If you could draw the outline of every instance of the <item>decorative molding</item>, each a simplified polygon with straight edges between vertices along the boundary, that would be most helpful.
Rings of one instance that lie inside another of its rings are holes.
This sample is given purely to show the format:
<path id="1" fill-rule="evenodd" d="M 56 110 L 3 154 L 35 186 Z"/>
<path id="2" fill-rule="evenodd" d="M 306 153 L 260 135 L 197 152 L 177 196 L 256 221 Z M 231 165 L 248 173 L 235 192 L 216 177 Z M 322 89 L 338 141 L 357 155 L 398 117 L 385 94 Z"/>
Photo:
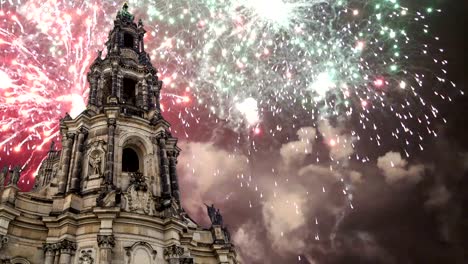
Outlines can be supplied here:
<path id="1" fill-rule="evenodd" d="M 57 249 L 57 247 L 56 243 L 45 243 L 42 248 L 44 252 L 44 253 L 53 252 Z"/>
<path id="2" fill-rule="evenodd" d="M 45 254 L 46 253 L 52 253 L 56 251 L 60 251 L 61 253 L 70 254 L 74 253 L 76 250 L 77 246 L 75 242 L 65 239 L 56 243 L 45 243 L 42 248 Z"/>
<path id="3" fill-rule="evenodd" d="M 94 264 L 93 251 L 89 249 L 87 250 L 81 250 L 80 256 L 78 260 L 78 264 Z"/>
<path id="4" fill-rule="evenodd" d="M 114 235 L 110 234 L 112 235 L 97 235 L 97 239 L 98 245 L 100 248 L 113 248 L 115 245 L 115 239 Z"/>
<path id="5" fill-rule="evenodd" d="M 61 253 L 66 253 L 70 254 L 76 251 L 77 245 L 76 247 L 76 243 L 66 239 L 63 240 L 57 243 L 57 249 L 59 249 Z"/>
<path id="6" fill-rule="evenodd" d="M 107 125 L 110 126 L 115 126 L 116 124 L 116 119 L 114 118 L 109 118 L 107 121 Z"/>
<path id="7" fill-rule="evenodd" d="M 165 248 L 164 251 L 164 257 L 166 260 L 169 259 L 178 258 L 184 254 L 184 248 L 181 247 L 177 245 L 172 245 L 170 246 Z"/>

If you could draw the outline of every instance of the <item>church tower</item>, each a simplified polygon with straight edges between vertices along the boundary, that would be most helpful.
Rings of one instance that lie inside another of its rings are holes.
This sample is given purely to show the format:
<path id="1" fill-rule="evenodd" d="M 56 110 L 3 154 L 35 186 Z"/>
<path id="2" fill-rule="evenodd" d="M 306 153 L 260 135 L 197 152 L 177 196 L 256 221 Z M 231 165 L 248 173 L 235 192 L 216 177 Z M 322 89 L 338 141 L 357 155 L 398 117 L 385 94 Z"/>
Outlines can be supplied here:
<path id="1" fill-rule="evenodd" d="M 33 192 L 21 193 L 16 186 L 20 173 L 19 166 L 9 173 L 6 168 L 0 172 L 0 182 L 9 179 L 5 188 L 0 183 L 0 263 L 30 263 L 63 264 L 73 263 L 136 264 L 218 263 L 229 264 L 238 263 L 235 251 L 219 211 L 212 206 L 206 207 L 212 224 L 208 229 L 201 227 L 190 218 L 182 208 L 176 166 L 180 150 L 177 146 L 177 141 L 169 131 L 169 124 L 161 115 L 159 97 L 162 84 L 145 50 L 143 41 L 145 33 L 141 19 L 135 23 L 126 3 L 118 13 L 106 43 L 107 49 L 104 57 L 101 51 L 90 67 L 87 77 L 89 84 L 89 99 L 86 109 L 74 119 L 67 114 L 60 122 L 60 132 L 62 139 L 62 150 L 56 150 L 53 144 L 39 169 Z"/>

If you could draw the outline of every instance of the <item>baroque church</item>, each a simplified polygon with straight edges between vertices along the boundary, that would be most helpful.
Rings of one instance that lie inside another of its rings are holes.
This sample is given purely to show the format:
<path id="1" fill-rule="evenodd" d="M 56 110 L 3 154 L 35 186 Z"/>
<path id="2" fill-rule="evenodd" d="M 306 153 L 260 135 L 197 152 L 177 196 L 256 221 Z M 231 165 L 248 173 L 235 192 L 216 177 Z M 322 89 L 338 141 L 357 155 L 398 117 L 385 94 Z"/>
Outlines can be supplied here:
<path id="1" fill-rule="evenodd" d="M 177 141 L 168 130 L 170 125 L 161 115 L 159 96 L 162 84 L 144 49 L 143 39 L 145 32 L 141 19 L 136 24 L 125 3 L 117 15 L 107 41 L 107 54 L 103 59 L 101 52 L 91 65 L 87 76 L 90 89 L 88 104 L 85 110 L 74 119 L 67 114 L 60 121 L 62 150 L 56 150 L 53 143 L 38 172 L 33 190 L 29 192 L 20 192 L 16 185 L 21 175 L 20 167 L 0 170 L 0 263 L 21 264 L 27 263 L 36 264 L 112 264 L 212 264 L 216 263 L 231 264 L 239 263 L 228 231 L 223 224 L 222 216 L 214 206 L 206 206 L 211 222 L 210 228 L 201 227 L 189 217 L 181 206 L 180 194 L 176 166 L 180 150 L 177 146 Z"/>

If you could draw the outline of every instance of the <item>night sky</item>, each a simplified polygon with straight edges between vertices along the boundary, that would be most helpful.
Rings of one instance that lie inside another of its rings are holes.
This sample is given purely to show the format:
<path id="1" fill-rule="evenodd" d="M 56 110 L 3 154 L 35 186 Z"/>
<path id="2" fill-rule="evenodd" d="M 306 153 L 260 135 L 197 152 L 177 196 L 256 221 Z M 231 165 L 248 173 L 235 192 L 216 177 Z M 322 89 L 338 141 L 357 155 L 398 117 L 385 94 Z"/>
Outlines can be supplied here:
<path id="1" fill-rule="evenodd" d="M 431 58 L 448 60 L 446 79 L 456 84 L 456 89 L 429 76 L 418 96 L 435 106 L 447 122 L 442 122 L 440 118 L 429 119 L 430 125 L 414 125 L 419 114 L 431 113 L 418 106 L 399 112 L 416 116 L 405 123 L 415 131 L 415 138 L 431 128 L 438 137 L 424 135 L 418 143 L 411 137 L 405 147 L 406 135 L 397 140 L 383 135 L 399 126 L 399 121 L 387 108 L 395 102 L 414 99 L 411 94 L 393 94 L 389 88 L 385 106 L 362 116 L 344 117 L 343 113 L 326 115 L 318 114 L 310 121 L 311 112 L 344 93 L 328 94 L 317 103 L 294 100 L 305 95 L 286 85 L 276 93 L 265 88 L 290 77 L 289 73 L 307 83 L 307 70 L 319 79 L 321 75 L 301 62 L 286 70 L 287 74 L 276 79 L 269 73 L 254 75 L 243 67 L 260 64 L 277 73 L 282 66 L 270 67 L 275 56 L 295 60 L 302 56 L 293 56 L 280 48 L 265 50 L 263 56 L 270 52 L 273 59 L 251 58 L 248 51 L 241 51 L 248 59 L 237 64 L 240 69 L 235 70 L 228 68 L 237 61 L 231 57 L 224 60 L 179 60 L 180 50 L 170 52 L 168 46 L 179 46 L 161 36 L 170 36 L 173 28 L 160 21 L 147 22 L 149 34 L 145 42 L 158 53 L 151 59 L 165 82 L 161 102 L 165 107 L 163 115 L 173 126 L 172 131 L 179 139 L 179 146 L 182 150 L 178 165 L 183 206 L 199 224 L 208 227 L 209 223 L 203 203 L 214 203 L 221 211 L 243 263 L 402 263 L 468 263 L 468 161 L 468 99 L 459 92 L 468 93 L 468 26 L 468 2 L 454 0 L 400 1 L 410 8 L 430 6 L 443 12 L 431 15 L 427 22 L 431 38 L 416 37 L 415 43 L 427 43 L 446 52 Z M 20 187 L 27 191 L 33 184 L 33 175 L 51 140 L 57 140 L 58 118 L 84 104 L 77 98 L 87 98 L 85 71 L 106 38 L 113 17 L 121 2 L 83 1 L 81 19 L 71 15 L 72 26 L 66 28 L 85 38 L 82 43 L 72 36 L 70 43 L 81 43 L 67 48 L 50 43 L 60 33 L 53 33 L 51 28 L 43 29 L 26 18 L 23 7 L 34 8 L 27 0 L 25 4 L 2 4 L 2 28 L 0 32 L 0 96 L 0 166 L 26 164 Z M 389 81 L 383 86 L 401 85 L 400 78 L 404 73 L 394 75 L 378 67 L 393 60 L 382 54 L 382 61 L 372 58 L 369 67 L 360 71 L 370 75 L 369 84 L 379 87 L 378 80 Z M 245 78 L 234 83 L 205 71 L 207 61 L 215 64 L 226 65 L 227 70 Z M 422 68 L 438 73 L 441 69 L 409 52 L 411 58 L 405 65 L 412 74 Z M 203 33 L 183 37 L 187 45 L 206 47 L 208 42 L 197 42 L 204 32 L 207 19 L 195 21 L 195 29 Z M 269 27 L 279 48 L 281 41 L 291 43 L 291 33 L 280 22 L 281 30 Z M 87 38 L 90 27 L 84 17 L 95 18 L 101 31 L 93 36 L 100 41 L 91 42 Z M 234 92 L 227 94 L 214 88 L 200 88 L 196 85 L 215 86 L 217 80 Z M 39 98 L 28 98 L 35 93 L 23 92 L 23 85 L 38 87 Z M 26 133 L 37 134 L 37 128 L 27 131 L 37 123 L 41 124 L 40 138 L 27 139 Z M 138 10 L 130 0 L 130 11 L 149 19 L 143 12 L 148 1 Z M 365 102 L 376 106 L 380 97 L 366 90 L 369 100 Z M 254 98 L 259 109 L 252 118 L 248 98 Z M 365 124 L 376 124 L 380 129 L 355 129 L 363 119 Z M 423 23 L 413 22 L 406 27 L 411 36 Z M 435 98 L 434 89 L 451 98 L 452 102 Z M 379 42 L 373 43 L 370 37 L 363 47 L 379 47 Z M 65 14 L 76 7 L 59 6 Z M 411 42 L 400 49 L 402 53 L 411 50 Z M 24 100 L 12 101 L 7 98 L 29 96 Z M 40 1 L 45 6 L 54 7 L 53 1 Z M 316 64 L 322 66 L 320 56 L 312 57 Z M 22 29 L 14 21 L 13 14 L 22 22 Z M 382 134 L 382 138 L 376 148 L 377 134 Z M 39 44 L 37 49 L 26 47 L 32 43 Z M 350 62 L 331 56 L 338 63 Z M 361 101 L 353 109 L 365 108 Z M 229 113 L 240 104 L 238 113 Z M 13 39 L 21 40 L 21 44 L 13 44 Z M 37 84 L 28 74 L 36 75 Z M 28 35 L 37 37 L 33 39 L 21 38 Z M 441 38 L 434 44 L 434 35 Z M 208 55 L 217 57 L 217 50 Z M 261 84 L 249 87 L 248 82 Z M 367 140 L 355 141 L 357 136 Z M 56 98 L 51 102 L 42 98 Z M 226 109 L 226 115 L 217 107 Z M 193 29 L 185 24 L 181 28 Z M 288 1 L 305 3 L 309 1 Z"/>

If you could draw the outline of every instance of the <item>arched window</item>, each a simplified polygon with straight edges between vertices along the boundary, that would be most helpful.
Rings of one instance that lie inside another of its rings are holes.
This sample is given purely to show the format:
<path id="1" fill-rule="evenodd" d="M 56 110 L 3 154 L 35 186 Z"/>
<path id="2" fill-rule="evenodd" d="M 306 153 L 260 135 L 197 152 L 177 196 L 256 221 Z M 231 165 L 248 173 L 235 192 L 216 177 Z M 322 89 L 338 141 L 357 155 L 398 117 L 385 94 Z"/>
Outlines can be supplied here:
<path id="1" fill-rule="evenodd" d="M 135 96 L 136 90 L 136 81 L 132 79 L 128 78 L 124 78 L 123 81 L 123 90 L 122 99 L 123 103 L 135 105 L 135 100 L 136 94 Z"/>
<path id="2" fill-rule="evenodd" d="M 125 172 L 138 172 L 139 170 L 139 158 L 137 153 L 131 148 L 125 148 L 123 149 L 122 162 L 122 171 Z"/>
<path id="3" fill-rule="evenodd" d="M 132 35 L 128 33 L 124 33 L 124 47 L 127 48 L 133 48 L 134 46 L 134 39 Z"/>

